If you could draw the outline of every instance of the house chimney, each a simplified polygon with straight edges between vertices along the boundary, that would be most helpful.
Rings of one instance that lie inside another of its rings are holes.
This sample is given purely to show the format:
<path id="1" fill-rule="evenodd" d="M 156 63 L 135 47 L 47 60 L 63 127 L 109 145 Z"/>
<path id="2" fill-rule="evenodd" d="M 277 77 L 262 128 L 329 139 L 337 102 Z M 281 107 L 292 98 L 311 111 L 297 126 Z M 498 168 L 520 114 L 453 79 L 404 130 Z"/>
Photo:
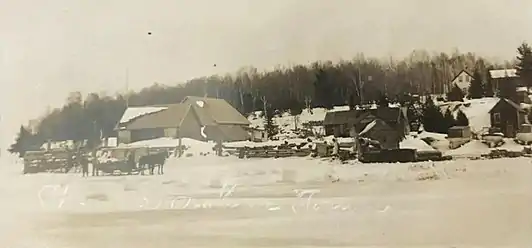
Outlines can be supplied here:
<path id="1" fill-rule="evenodd" d="M 48 138 L 47 143 L 46 149 L 47 151 L 51 150 L 51 140 L 49 139 Z"/>

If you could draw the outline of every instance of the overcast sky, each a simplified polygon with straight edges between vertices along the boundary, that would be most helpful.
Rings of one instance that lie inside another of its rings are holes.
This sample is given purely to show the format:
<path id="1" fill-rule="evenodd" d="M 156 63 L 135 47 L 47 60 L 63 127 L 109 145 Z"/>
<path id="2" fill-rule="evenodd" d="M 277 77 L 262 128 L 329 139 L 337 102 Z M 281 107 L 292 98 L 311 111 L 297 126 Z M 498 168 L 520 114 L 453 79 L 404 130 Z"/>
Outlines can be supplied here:
<path id="1" fill-rule="evenodd" d="M 130 86 L 136 89 L 155 83 L 173 84 L 195 77 L 225 72 L 235 72 L 240 66 L 251 65 L 263 70 L 279 64 L 302 63 L 320 59 L 350 58 L 358 52 L 373 56 L 405 56 L 416 48 L 438 51 L 450 51 L 455 48 L 501 59 L 511 59 L 515 54 L 516 47 L 524 40 L 532 41 L 532 1 L 520 0 L 290 0 L 0 0 L 0 68 L 2 124 L 11 128 L 43 111 L 46 105 L 56 106 L 63 103 L 69 91 L 107 91 L 111 93 L 125 88 L 125 74 L 128 67 Z"/>

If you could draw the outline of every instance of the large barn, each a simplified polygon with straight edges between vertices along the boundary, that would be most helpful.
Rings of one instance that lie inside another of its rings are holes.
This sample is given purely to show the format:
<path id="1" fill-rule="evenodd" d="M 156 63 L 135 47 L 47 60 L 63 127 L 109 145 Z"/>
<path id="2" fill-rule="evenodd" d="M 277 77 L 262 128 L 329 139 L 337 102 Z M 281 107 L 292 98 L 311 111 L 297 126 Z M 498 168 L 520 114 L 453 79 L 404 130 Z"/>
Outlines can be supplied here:
<path id="1" fill-rule="evenodd" d="M 117 126 L 118 136 L 118 143 L 127 143 L 164 137 L 179 138 L 190 138 L 198 140 L 209 140 L 226 142 L 231 141 L 238 141 L 250 139 L 246 128 L 250 125 L 249 121 L 228 103 L 222 99 L 199 97 L 186 97 L 181 103 L 175 104 L 134 107 L 127 108 Z"/>

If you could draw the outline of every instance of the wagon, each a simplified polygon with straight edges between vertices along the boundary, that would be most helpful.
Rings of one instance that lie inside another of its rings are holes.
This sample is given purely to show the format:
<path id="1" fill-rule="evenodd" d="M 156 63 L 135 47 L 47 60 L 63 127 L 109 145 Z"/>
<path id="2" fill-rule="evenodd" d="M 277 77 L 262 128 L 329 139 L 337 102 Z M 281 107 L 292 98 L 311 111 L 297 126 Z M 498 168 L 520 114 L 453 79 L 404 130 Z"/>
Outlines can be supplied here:
<path id="1" fill-rule="evenodd" d="M 125 173 L 130 174 L 137 172 L 139 170 L 136 166 L 137 160 L 138 162 L 139 155 L 143 153 L 142 150 L 136 152 L 137 149 L 129 148 L 105 148 L 97 151 L 97 157 L 94 161 L 93 166 L 93 174 L 98 175 L 100 171 L 106 174 L 121 174 Z M 129 158 L 127 157 L 128 153 L 132 153 L 133 157 Z M 108 157 L 102 160 L 101 155 L 105 155 Z"/>
<path id="2" fill-rule="evenodd" d="M 94 165 L 96 170 L 96 175 L 100 175 L 99 174 L 100 171 L 104 173 L 105 174 L 115 175 L 117 173 L 121 175 L 121 174 L 125 173 L 129 175 L 133 174 L 138 172 L 138 168 L 137 168 L 135 163 L 124 159 L 125 160 L 109 161 L 102 163 L 97 163 Z"/>

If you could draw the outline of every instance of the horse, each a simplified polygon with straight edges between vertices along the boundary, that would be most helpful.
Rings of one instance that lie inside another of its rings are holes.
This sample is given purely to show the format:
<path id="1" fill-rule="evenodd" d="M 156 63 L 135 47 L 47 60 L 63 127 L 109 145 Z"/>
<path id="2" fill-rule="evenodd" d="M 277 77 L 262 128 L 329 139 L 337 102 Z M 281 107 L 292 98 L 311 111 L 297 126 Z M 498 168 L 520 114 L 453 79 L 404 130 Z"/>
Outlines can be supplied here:
<path id="1" fill-rule="evenodd" d="M 151 175 L 154 175 L 154 170 L 156 166 L 158 168 L 157 172 L 159 175 L 164 174 L 164 164 L 166 160 L 169 156 L 169 152 L 167 151 L 162 151 L 160 152 L 143 156 L 139 159 L 139 167 L 143 169 L 141 169 L 141 174 L 144 174 L 144 169 L 147 167 Z"/>

